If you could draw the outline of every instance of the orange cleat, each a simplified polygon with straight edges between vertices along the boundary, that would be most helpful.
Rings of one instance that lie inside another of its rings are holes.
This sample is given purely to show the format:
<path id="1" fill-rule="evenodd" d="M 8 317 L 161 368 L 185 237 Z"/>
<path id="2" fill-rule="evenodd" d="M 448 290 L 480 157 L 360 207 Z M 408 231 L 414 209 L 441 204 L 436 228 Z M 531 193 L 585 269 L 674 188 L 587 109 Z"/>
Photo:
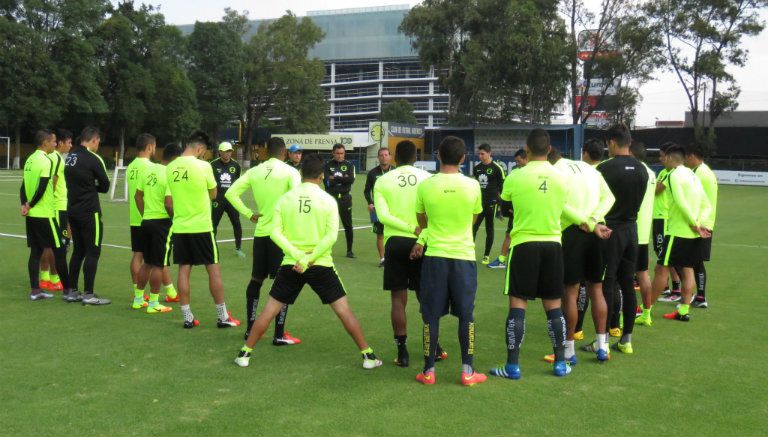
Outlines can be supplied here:
<path id="1" fill-rule="evenodd" d="M 484 382 L 487 380 L 487 376 L 484 374 L 476 372 L 469 374 L 462 372 L 461 379 L 461 384 L 465 386 L 473 386 Z"/>
<path id="2" fill-rule="evenodd" d="M 422 372 L 416 375 L 416 380 L 422 384 L 427 385 L 434 385 L 436 380 L 435 374 L 434 371 L 431 371 L 426 373 Z"/>

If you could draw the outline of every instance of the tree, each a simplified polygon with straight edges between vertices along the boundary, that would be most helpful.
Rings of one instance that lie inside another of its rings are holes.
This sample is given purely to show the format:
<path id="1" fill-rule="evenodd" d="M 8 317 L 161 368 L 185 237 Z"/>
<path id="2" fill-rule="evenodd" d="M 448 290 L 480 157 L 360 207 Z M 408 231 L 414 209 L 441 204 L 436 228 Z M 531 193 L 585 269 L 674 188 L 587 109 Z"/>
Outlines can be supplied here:
<path id="1" fill-rule="evenodd" d="M 414 114 L 414 107 L 410 102 L 404 99 L 397 99 L 382 105 L 379 119 L 383 122 L 388 122 L 408 124 L 417 124 L 417 120 Z"/>
<path id="2" fill-rule="evenodd" d="M 243 103 L 243 123 L 246 127 L 247 144 L 252 144 L 254 131 L 264 118 L 283 127 L 288 132 L 316 133 L 327 131 L 326 115 L 328 111 L 328 105 L 319 86 L 325 74 L 325 68 L 321 60 L 308 58 L 308 51 L 323 38 L 323 32 L 308 18 L 299 19 L 289 11 L 282 17 L 274 21 L 262 24 L 245 49 L 245 85 Z"/>
<path id="3" fill-rule="evenodd" d="M 647 13 L 658 21 L 663 33 L 668 68 L 676 74 L 687 97 L 692 118 L 696 140 L 710 152 L 714 152 L 714 123 L 723 112 L 737 109 L 740 89 L 731 73 L 726 70 L 729 65 L 740 67 L 746 65 L 748 52 L 741 48 L 742 37 L 760 34 L 765 25 L 759 18 L 759 10 L 768 5 L 768 0 L 655 0 L 645 8 Z M 699 116 L 702 111 L 708 116 L 706 121 L 700 120 Z M 711 93 L 707 97 L 707 87 Z"/>
<path id="4" fill-rule="evenodd" d="M 426 0 L 408 12 L 399 29 L 412 39 L 412 47 L 418 52 L 424 68 L 435 67 L 441 83 L 451 94 L 450 118 L 452 123 L 461 124 L 483 122 L 547 122 L 553 113 L 555 106 L 564 99 L 567 70 L 567 43 L 564 23 L 558 15 L 555 0 L 524 0 L 512 2 L 501 0 Z"/>

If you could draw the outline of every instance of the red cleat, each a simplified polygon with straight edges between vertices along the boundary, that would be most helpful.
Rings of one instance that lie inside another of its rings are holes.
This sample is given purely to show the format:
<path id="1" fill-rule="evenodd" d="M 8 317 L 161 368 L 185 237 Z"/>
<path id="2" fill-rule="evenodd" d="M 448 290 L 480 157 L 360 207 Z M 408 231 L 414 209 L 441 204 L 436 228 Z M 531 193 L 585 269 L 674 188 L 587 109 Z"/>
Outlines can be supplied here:
<path id="1" fill-rule="evenodd" d="M 688 314 L 682 315 L 677 311 L 679 310 L 675 310 L 675 311 L 671 313 L 665 314 L 662 316 L 666 319 L 673 320 L 677 320 L 685 322 L 691 321 Z"/>
<path id="2" fill-rule="evenodd" d="M 52 288 L 52 284 L 50 281 L 46 281 L 40 280 L 39 283 L 39 288 L 42 290 L 49 291 L 53 291 Z"/>
<path id="3" fill-rule="evenodd" d="M 166 295 L 164 300 L 165 300 L 166 303 L 170 303 L 179 302 L 180 300 L 178 293 L 176 296 L 172 298 L 167 295 Z"/>
<path id="4" fill-rule="evenodd" d="M 462 373 L 461 380 L 461 384 L 465 386 L 473 386 L 484 382 L 487 380 L 487 376 L 485 374 L 474 372 L 472 374 Z"/>
<path id="5" fill-rule="evenodd" d="M 422 372 L 416 375 L 416 380 L 422 384 L 427 385 L 434 385 L 436 381 L 436 379 L 434 371 L 431 371 L 426 373 Z"/>
<path id="6" fill-rule="evenodd" d="M 229 320 L 235 323 L 236 326 L 240 326 L 241 322 L 240 321 L 236 319 L 232 316 L 230 311 L 228 311 Z"/>
<path id="7" fill-rule="evenodd" d="M 293 345 L 300 344 L 301 340 L 292 336 L 289 332 L 284 332 L 283 336 L 279 338 L 273 338 L 273 345 L 279 346 L 286 345 Z"/>
<path id="8" fill-rule="evenodd" d="M 51 287 L 47 290 L 49 291 L 54 292 L 59 292 L 63 291 L 63 285 L 61 281 L 59 281 L 55 283 L 49 282 L 50 286 Z"/>

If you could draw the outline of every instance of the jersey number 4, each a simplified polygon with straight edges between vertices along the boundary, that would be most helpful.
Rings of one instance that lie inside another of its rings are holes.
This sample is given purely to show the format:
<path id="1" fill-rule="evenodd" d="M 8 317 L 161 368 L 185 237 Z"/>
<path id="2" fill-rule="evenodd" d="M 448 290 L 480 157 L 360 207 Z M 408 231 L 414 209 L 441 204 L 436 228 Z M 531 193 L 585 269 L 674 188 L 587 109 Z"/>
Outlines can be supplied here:
<path id="1" fill-rule="evenodd" d="M 539 187 L 538 190 L 544 192 L 542 193 L 547 193 L 548 188 L 547 187 L 547 182 L 548 181 L 544 180 Z"/>
<path id="2" fill-rule="evenodd" d="M 174 177 L 173 182 L 179 182 L 182 180 L 188 181 L 188 171 L 186 170 L 182 173 L 178 170 L 174 170 L 173 173 L 172 173 Z"/>

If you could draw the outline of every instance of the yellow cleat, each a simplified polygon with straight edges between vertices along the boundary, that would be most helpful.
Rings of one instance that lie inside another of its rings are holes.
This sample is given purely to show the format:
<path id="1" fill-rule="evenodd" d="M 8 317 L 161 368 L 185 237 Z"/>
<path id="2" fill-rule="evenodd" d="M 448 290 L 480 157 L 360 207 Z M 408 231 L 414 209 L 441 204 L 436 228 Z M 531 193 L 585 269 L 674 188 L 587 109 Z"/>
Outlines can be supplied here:
<path id="1" fill-rule="evenodd" d="M 622 333 L 622 332 L 621 328 L 611 328 L 609 331 L 610 338 L 611 337 L 621 337 Z"/>
<path id="2" fill-rule="evenodd" d="M 583 331 L 579 331 L 574 333 L 574 340 L 576 341 L 580 341 L 584 339 L 584 335 Z"/>
<path id="3" fill-rule="evenodd" d="M 132 304 L 132 309 L 142 309 L 147 307 L 148 305 L 148 303 L 146 301 L 142 300 L 136 301 L 138 300 L 134 300 Z"/>
<path id="4" fill-rule="evenodd" d="M 165 313 L 170 312 L 174 309 L 171 307 L 165 306 L 158 303 L 159 304 L 157 304 L 153 306 L 148 306 L 146 310 L 147 313 L 150 314 Z"/>

